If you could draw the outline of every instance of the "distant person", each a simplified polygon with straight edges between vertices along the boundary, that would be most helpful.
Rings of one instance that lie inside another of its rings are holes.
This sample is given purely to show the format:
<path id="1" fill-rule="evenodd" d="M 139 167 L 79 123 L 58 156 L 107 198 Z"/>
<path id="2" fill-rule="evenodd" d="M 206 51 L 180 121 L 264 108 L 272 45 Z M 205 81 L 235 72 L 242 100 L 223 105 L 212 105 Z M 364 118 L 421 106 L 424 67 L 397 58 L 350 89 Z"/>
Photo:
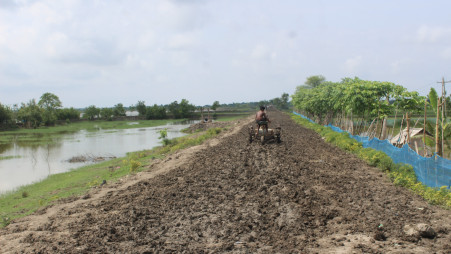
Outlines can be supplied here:
<path id="1" fill-rule="evenodd" d="M 256 113 L 256 117 L 255 118 L 257 126 L 257 131 L 259 130 L 260 126 L 263 126 L 266 130 L 268 133 L 268 124 L 270 121 L 266 113 L 265 112 L 265 108 L 264 106 L 260 106 L 260 110 Z"/>

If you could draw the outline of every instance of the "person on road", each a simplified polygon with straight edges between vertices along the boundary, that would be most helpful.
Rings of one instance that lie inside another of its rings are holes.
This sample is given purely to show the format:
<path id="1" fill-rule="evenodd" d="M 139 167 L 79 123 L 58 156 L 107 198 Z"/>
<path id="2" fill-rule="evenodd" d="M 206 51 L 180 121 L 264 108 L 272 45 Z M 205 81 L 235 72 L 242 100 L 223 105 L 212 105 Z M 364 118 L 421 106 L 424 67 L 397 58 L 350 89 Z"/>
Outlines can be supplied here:
<path id="1" fill-rule="evenodd" d="M 255 118 L 257 126 L 257 133 L 260 128 L 260 126 L 263 126 L 266 130 L 267 133 L 268 131 L 268 124 L 270 121 L 266 113 L 265 112 L 265 108 L 264 106 L 260 106 L 260 110 L 256 113 L 256 117 Z"/>

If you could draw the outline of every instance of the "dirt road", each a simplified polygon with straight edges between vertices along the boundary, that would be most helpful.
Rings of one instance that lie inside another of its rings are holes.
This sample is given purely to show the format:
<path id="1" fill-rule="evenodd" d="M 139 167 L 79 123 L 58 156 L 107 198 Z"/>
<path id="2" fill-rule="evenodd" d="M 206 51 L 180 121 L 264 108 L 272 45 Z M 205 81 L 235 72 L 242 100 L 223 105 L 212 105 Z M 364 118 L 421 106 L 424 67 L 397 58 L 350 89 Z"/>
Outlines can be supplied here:
<path id="1" fill-rule="evenodd" d="M 218 140 L 211 141 L 206 145 L 180 153 L 163 162 L 152 166 L 149 171 L 121 184 L 110 186 L 76 201 L 52 207 L 33 216 L 19 220 L 0 231 L 0 252 L 56 253 L 179 253 L 221 253 L 225 252 L 240 253 L 451 253 L 451 212 L 430 205 L 407 190 L 392 185 L 385 174 L 361 161 L 355 157 L 325 143 L 319 135 L 294 123 L 288 116 L 277 112 L 269 112 L 273 124 L 282 126 L 282 143 L 261 145 L 257 143 L 248 144 L 247 131 L 248 122 L 237 125 L 235 130 Z M 433 229 L 419 231 L 414 229 L 428 226 Z"/>

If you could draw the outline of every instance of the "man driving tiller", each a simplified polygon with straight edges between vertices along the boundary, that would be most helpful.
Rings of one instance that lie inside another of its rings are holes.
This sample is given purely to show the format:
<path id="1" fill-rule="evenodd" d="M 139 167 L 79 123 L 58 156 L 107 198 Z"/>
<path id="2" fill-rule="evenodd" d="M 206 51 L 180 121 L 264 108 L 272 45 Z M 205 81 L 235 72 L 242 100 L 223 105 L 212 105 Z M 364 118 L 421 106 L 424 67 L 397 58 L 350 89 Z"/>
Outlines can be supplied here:
<path id="1" fill-rule="evenodd" d="M 257 126 L 257 134 L 261 126 L 266 129 L 266 132 L 268 132 L 268 124 L 270 121 L 265 112 L 264 113 L 265 108 L 264 106 L 260 106 L 260 110 L 256 113 L 256 117 L 255 118 Z"/>

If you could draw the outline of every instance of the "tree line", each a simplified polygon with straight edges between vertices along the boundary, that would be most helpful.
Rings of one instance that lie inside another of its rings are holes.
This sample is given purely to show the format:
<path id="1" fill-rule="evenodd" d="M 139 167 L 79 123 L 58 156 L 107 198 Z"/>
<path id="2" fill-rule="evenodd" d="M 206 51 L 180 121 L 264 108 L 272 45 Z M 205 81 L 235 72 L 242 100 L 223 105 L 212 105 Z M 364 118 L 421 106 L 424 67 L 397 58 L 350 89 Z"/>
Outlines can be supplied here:
<path id="1" fill-rule="evenodd" d="M 187 100 L 182 98 L 181 102 L 175 101 L 167 105 L 160 105 L 146 106 L 144 102 L 139 100 L 137 104 L 127 108 L 120 102 L 112 107 L 97 108 L 94 104 L 82 110 L 76 109 L 72 107 L 68 108 L 63 108 L 62 103 L 57 95 L 50 93 L 44 93 L 38 101 L 32 99 L 26 103 L 21 103 L 20 106 L 16 104 L 11 107 L 0 103 L 0 129 L 10 129 L 17 128 L 18 126 L 26 128 L 36 128 L 42 126 L 50 126 L 54 125 L 59 121 L 69 122 L 81 119 L 83 114 L 83 119 L 92 120 L 100 119 L 105 120 L 112 120 L 117 117 L 125 117 L 127 110 L 137 110 L 141 118 L 149 119 L 160 119 L 173 118 L 178 119 L 191 117 L 197 108 Z M 217 107 L 220 102 L 215 102 Z"/>
<path id="2" fill-rule="evenodd" d="M 439 97 L 433 87 L 427 96 L 420 96 L 418 92 L 414 91 L 408 91 L 405 87 L 389 82 L 373 81 L 363 80 L 357 77 L 353 78 L 344 78 L 339 82 L 326 81 L 325 77 L 321 75 L 308 77 L 304 84 L 297 87 L 295 92 L 292 96 L 292 103 L 297 110 L 317 122 L 323 124 L 329 124 L 335 119 L 343 119 L 365 125 L 375 122 L 376 129 L 378 129 L 377 125 L 380 124 L 380 133 L 377 137 L 383 139 L 387 138 L 387 120 L 389 116 L 406 114 L 413 115 L 411 114 L 423 115 L 425 108 L 430 112 L 434 112 L 434 116 L 437 115 L 437 125 L 427 122 L 425 128 L 432 134 L 441 139 L 442 131 L 444 137 L 451 137 L 451 129 L 448 125 L 446 119 L 446 115 L 443 117 L 439 114 L 437 104 L 443 103 L 439 100 Z M 449 109 L 450 101 L 448 96 L 444 102 Z M 425 143 L 430 143 L 427 139 Z"/>

